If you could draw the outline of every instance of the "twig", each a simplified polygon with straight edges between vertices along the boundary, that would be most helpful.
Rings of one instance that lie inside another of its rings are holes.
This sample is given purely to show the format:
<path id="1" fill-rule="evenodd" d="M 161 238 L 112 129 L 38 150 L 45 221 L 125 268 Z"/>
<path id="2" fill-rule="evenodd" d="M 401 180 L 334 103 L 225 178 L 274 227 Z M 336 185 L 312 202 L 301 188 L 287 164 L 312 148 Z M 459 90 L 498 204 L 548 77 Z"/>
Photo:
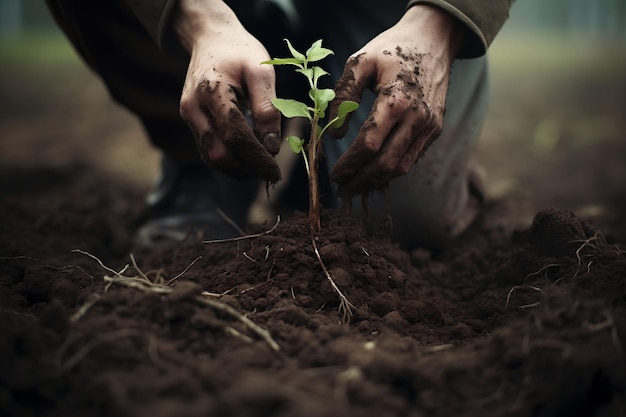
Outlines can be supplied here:
<path id="1" fill-rule="evenodd" d="M 221 298 L 231 292 L 234 288 L 235 287 L 232 288 L 227 290 L 221 293 L 215 293 L 207 291 L 203 291 L 199 294 L 201 295 L 216 298 Z"/>
<path id="2" fill-rule="evenodd" d="M 217 210 L 218 215 L 230 225 L 234 228 L 242 235 L 246 234 L 245 233 L 239 226 L 236 222 L 223 212 L 221 209 L 217 208 L 216 212 Z"/>
<path id="3" fill-rule="evenodd" d="M 578 266 L 572 278 L 572 280 L 576 278 L 578 275 L 583 262 L 582 260 L 581 251 L 587 246 L 589 246 L 595 249 L 597 249 L 595 245 L 594 245 L 590 243 L 596 240 L 597 240 L 600 235 L 599 232 L 596 232 L 593 237 L 590 238 L 586 240 L 582 241 L 582 245 L 576 250 L 575 254 L 578 261 Z"/>
<path id="4" fill-rule="evenodd" d="M 142 279 L 138 277 L 128 277 L 124 276 L 120 277 L 115 277 L 105 276 L 103 281 L 110 283 L 119 283 L 131 287 L 145 291 L 151 291 L 157 293 L 164 294 L 168 294 L 172 292 L 172 288 L 156 284 L 151 283 L 147 283 Z"/>
<path id="5" fill-rule="evenodd" d="M 47 268 L 53 269 L 54 270 L 61 271 L 74 268 L 79 270 L 89 278 L 94 279 L 94 276 L 86 272 L 84 269 L 77 265 L 68 265 L 60 267 L 55 266 L 48 263 L 39 259 L 27 256 L 16 256 L 12 257 L 0 257 L 0 260 L 11 261 L 23 260 L 27 260 L 35 262 L 40 264 Z"/>
<path id="6" fill-rule="evenodd" d="M 121 276 L 121 274 L 128 268 L 128 264 L 119 272 L 112 269 L 104 265 L 102 261 L 98 258 L 90 253 L 83 251 L 79 249 L 74 249 L 70 251 L 74 253 L 79 253 L 87 256 L 93 259 L 104 269 L 112 273 L 117 276 Z"/>
<path id="7" fill-rule="evenodd" d="M 183 276 L 195 263 L 202 259 L 202 256 L 199 256 L 193 260 L 184 270 L 175 276 L 166 283 L 166 285 L 170 285 L 173 282 L 177 280 Z"/>
<path id="8" fill-rule="evenodd" d="M 266 231 L 260 233 L 237 237 L 231 238 L 223 239 L 207 240 L 201 242 L 204 244 L 220 243 L 229 242 L 236 242 L 248 239 L 257 238 L 272 233 L 276 228 L 280 222 L 280 216 L 277 216 L 277 220 L 273 227 Z"/>
<path id="9" fill-rule="evenodd" d="M 239 320 L 249 328 L 268 344 L 273 350 L 278 352 L 280 349 L 279 345 L 275 342 L 270 333 L 257 325 L 245 316 L 229 305 L 209 298 L 197 296 L 196 299 L 205 304 L 215 309 L 226 313 Z"/>
<path id="10" fill-rule="evenodd" d="M 131 261 L 133 266 L 135 269 L 139 274 L 146 282 L 151 284 L 153 283 L 148 277 L 138 266 L 133 254 L 131 252 L 130 257 Z"/>
<path id="11" fill-rule="evenodd" d="M 527 304 L 519 306 L 519 309 L 524 310 L 525 310 L 539 306 L 541 303 L 541 301 L 538 301 L 538 302 Z"/>
<path id="12" fill-rule="evenodd" d="M 254 342 L 252 341 L 254 340 L 235 329 L 229 326 L 225 327 L 225 331 L 231 335 L 244 341 L 245 342 L 250 343 Z"/>
<path id="13" fill-rule="evenodd" d="M 258 265 L 258 262 L 247 254 L 246 251 L 243 251 L 242 253 L 244 257 L 245 257 L 249 260 L 254 263 L 257 263 Z"/>
<path id="14" fill-rule="evenodd" d="M 164 284 L 150 281 L 144 273 L 141 277 L 126 276 L 122 275 L 123 272 L 117 272 L 106 266 L 95 256 L 83 251 L 75 250 L 76 252 L 85 254 L 95 260 L 106 270 L 113 273 L 115 276 L 105 276 L 104 281 L 108 283 L 107 288 L 114 283 L 125 285 L 145 292 L 152 292 L 160 294 L 170 294 L 173 290 L 173 288 Z M 203 292 L 194 297 L 195 300 L 227 314 L 245 324 L 249 329 L 263 340 L 275 351 L 280 351 L 279 345 L 274 341 L 269 332 L 263 329 L 229 305 L 207 298 L 207 296 L 214 296 L 211 293 Z M 229 326 L 226 326 L 226 331 L 240 338 L 245 339 L 242 334 L 234 329 L 229 330 Z M 133 258 L 131 258 L 134 267 L 141 275 L 141 272 Z M 197 261 L 198 257 L 186 270 Z M 124 268 L 124 271 L 128 268 Z"/>
<path id="15" fill-rule="evenodd" d="M 224 312 L 245 324 L 252 332 L 256 334 L 269 344 L 272 349 L 276 351 L 280 350 L 278 345 L 267 331 L 261 328 L 246 317 L 230 306 L 221 302 L 207 298 L 207 296 L 197 295 L 194 299 L 215 309 Z M 153 284 L 151 285 L 146 284 L 143 280 L 131 277 L 105 277 L 106 281 L 118 283 L 147 292 L 154 292 L 162 294 L 170 294 L 173 290 L 171 287 L 161 286 Z"/>
<path id="16" fill-rule="evenodd" d="M 545 294 L 545 293 L 541 288 L 533 286 L 527 285 L 524 285 L 520 286 L 516 286 L 512 287 L 510 291 L 508 292 L 504 309 L 508 308 L 509 302 L 510 304 L 510 299 L 514 291 L 518 290 L 519 289 L 529 289 Z M 518 307 L 521 309 L 533 307 L 537 305 L 539 305 L 540 301 L 536 303 L 530 304 Z"/>
<path id="17" fill-rule="evenodd" d="M 539 269 L 538 271 L 530 273 L 525 277 L 524 282 L 529 278 L 532 276 L 539 275 L 540 273 L 545 271 L 546 273 L 546 279 L 547 277 L 548 269 L 552 267 L 560 267 L 560 264 L 552 263 L 553 264 L 548 264 Z"/>

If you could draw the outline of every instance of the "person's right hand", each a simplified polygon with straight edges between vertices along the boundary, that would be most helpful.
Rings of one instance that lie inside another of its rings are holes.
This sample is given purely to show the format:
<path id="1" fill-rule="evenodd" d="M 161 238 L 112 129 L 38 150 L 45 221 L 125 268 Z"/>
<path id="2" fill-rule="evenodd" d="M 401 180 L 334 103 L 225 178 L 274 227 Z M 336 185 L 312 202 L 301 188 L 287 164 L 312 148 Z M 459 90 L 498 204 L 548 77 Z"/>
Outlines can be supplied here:
<path id="1" fill-rule="evenodd" d="M 241 178 L 259 177 L 273 183 L 281 179 L 280 170 L 273 157 L 280 150 L 280 129 L 281 117 L 270 101 L 275 97 L 275 75 L 273 67 L 260 63 L 271 58 L 261 43 L 246 31 L 233 12 L 222 0 L 179 0 L 174 20 L 174 28 L 182 45 L 191 55 L 190 61 L 180 102 L 180 113 L 191 129 L 196 139 L 201 157 L 208 166 L 227 174 Z M 247 105 L 251 113 L 253 127 L 249 126 L 244 115 Z"/>

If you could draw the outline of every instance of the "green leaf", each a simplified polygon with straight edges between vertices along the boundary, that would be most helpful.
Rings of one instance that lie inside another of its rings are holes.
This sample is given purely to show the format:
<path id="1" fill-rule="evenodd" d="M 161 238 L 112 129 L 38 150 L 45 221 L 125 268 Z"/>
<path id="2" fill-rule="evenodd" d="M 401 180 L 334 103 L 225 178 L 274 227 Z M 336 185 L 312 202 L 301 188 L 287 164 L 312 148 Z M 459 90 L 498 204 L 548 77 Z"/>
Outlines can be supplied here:
<path id="1" fill-rule="evenodd" d="M 320 39 L 312 44 L 312 45 L 306 52 L 306 58 L 308 62 L 315 62 L 321 60 L 329 55 L 334 54 L 332 50 L 325 48 L 321 47 L 322 40 Z"/>
<path id="2" fill-rule="evenodd" d="M 307 58 L 305 55 L 296 50 L 288 39 L 284 39 L 293 57 L 293 58 L 297 59 L 300 63 L 302 63 L 306 62 Z"/>
<path id="3" fill-rule="evenodd" d="M 295 154 L 303 152 L 303 148 L 305 141 L 302 139 L 296 136 L 290 136 L 286 139 L 290 146 L 290 147 Z"/>
<path id="4" fill-rule="evenodd" d="M 313 85 L 317 86 L 317 83 L 320 77 L 325 75 L 329 75 L 329 73 L 320 67 L 316 66 L 310 68 L 313 70 Z"/>
<path id="5" fill-rule="evenodd" d="M 280 65 L 294 65 L 300 67 L 302 67 L 302 62 L 295 58 L 275 58 L 273 59 L 261 62 L 261 64 Z"/>
<path id="6" fill-rule="evenodd" d="M 285 99 L 275 98 L 271 100 L 273 105 L 287 118 L 300 117 L 305 117 L 311 120 L 311 117 L 308 106 L 304 103 L 291 99 Z"/>
<path id="7" fill-rule="evenodd" d="M 336 117 L 329 125 L 329 127 L 338 128 L 342 126 L 348 114 L 355 111 L 359 107 L 359 103 L 352 101 L 345 101 L 339 104 L 338 113 Z"/>
<path id="8" fill-rule="evenodd" d="M 311 84 L 311 86 L 313 82 L 314 70 L 313 68 L 302 68 L 295 70 L 295 71 L 305 75 Z"/>
<path id="9" fill-rule="evenodd" d="M 329 102 L 335 98 L 335 94 L 334 90 L 330 89 L 312 89 L 309 91 L 309 95 L 314 102 L 315 103 L 315 107 L 318 111 L 319 117 L 322 118 L 325 116 L 325 112 L 328 106 Z"/>

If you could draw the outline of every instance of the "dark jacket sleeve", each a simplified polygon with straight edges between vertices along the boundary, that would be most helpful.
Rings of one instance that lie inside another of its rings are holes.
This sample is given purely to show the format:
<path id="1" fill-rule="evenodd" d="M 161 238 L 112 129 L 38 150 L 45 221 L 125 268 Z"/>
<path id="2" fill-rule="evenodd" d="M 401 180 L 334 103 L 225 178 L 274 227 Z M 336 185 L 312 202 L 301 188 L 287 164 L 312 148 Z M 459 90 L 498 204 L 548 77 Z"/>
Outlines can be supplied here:
<path id="1" fill-rule="evenodd" d="M 129 7 L 134 13 L 138 19 L 158 45 L 167 55 L 174 56 L 180 56 L 184 53 L 172 29 L 170 19 L 177 0 L 125 0 Z"/>
<path id="2" fill-rule="evenodd" d="M 458 56 L 460 58 L 473 58 L 483 55 L 501 28 L 508 17 L 509 10 L 515 0 L 410 0 L 407 7 L 409 7 L 419 4 L 428 4 L 439 7 L 452 15 L 460 21 L 468 28 L 470 35 Z"/>
<path id="3" fill-rule="evenodd" d="M 470 36 L 464 47 L 459 54 L 459 58 L 471 58 L 483 55 L 508 17 L 509 10 L 514 0 L 410 0 L 407 7 L 413 6 L 417 4 L 430 4 L 442 8 L 463 23 L 469 30 Z M 184 52 L 177 40 L 169 23 L 171 15 L 177 0 L 125 0 L 128 5 L 158 45 L 166 54 L 174 56 L 181 56 Z"/>

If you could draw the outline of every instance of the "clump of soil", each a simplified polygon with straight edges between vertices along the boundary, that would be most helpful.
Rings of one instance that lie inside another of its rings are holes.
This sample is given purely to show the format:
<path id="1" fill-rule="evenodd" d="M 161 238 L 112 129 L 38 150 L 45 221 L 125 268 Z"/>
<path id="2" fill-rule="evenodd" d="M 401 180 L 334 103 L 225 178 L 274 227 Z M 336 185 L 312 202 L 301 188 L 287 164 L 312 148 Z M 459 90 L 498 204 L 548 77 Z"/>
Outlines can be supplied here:
<path id="1" fill-rule="evenodd" d="M 159 250 L 131 252 L 132 234 L 142 198 L 137 192 L 89 176 L 83 167 L 67 171 L 18 173 L 20 183 L 0 205 L 1 224 L 0 301 L 0 411 L 1 415 L 178 416 L 363 416 L 431 415 L 556 416 L 621 415 L 626 403 L 626 369 L 623 352 L 626 335 L 626 256 L 620 246 L 570 212 L 549 209 L 539 212 L 529 228 L 514 232 L 479 221 L 455 246 L 442 253 L 401 251 L 392 241 L 366 235 L 355 220 L 333 213 L 324 213 L 318 244 L 320 254 L 337 285 L 355 307 L 348 325 L 338 312 L 339 300 L 316 260 L 303 213 L 281 221 L 272 232 L 242 241 L 204 244 L 186 243 Z M 278 351 L 244 319 L 266 331 L 279 347 Z M 8 186 L 17 173 L 0 173 L 0 182 Z M 273 225 L 262 225 L 255 232 L 270 229 Z"/>

